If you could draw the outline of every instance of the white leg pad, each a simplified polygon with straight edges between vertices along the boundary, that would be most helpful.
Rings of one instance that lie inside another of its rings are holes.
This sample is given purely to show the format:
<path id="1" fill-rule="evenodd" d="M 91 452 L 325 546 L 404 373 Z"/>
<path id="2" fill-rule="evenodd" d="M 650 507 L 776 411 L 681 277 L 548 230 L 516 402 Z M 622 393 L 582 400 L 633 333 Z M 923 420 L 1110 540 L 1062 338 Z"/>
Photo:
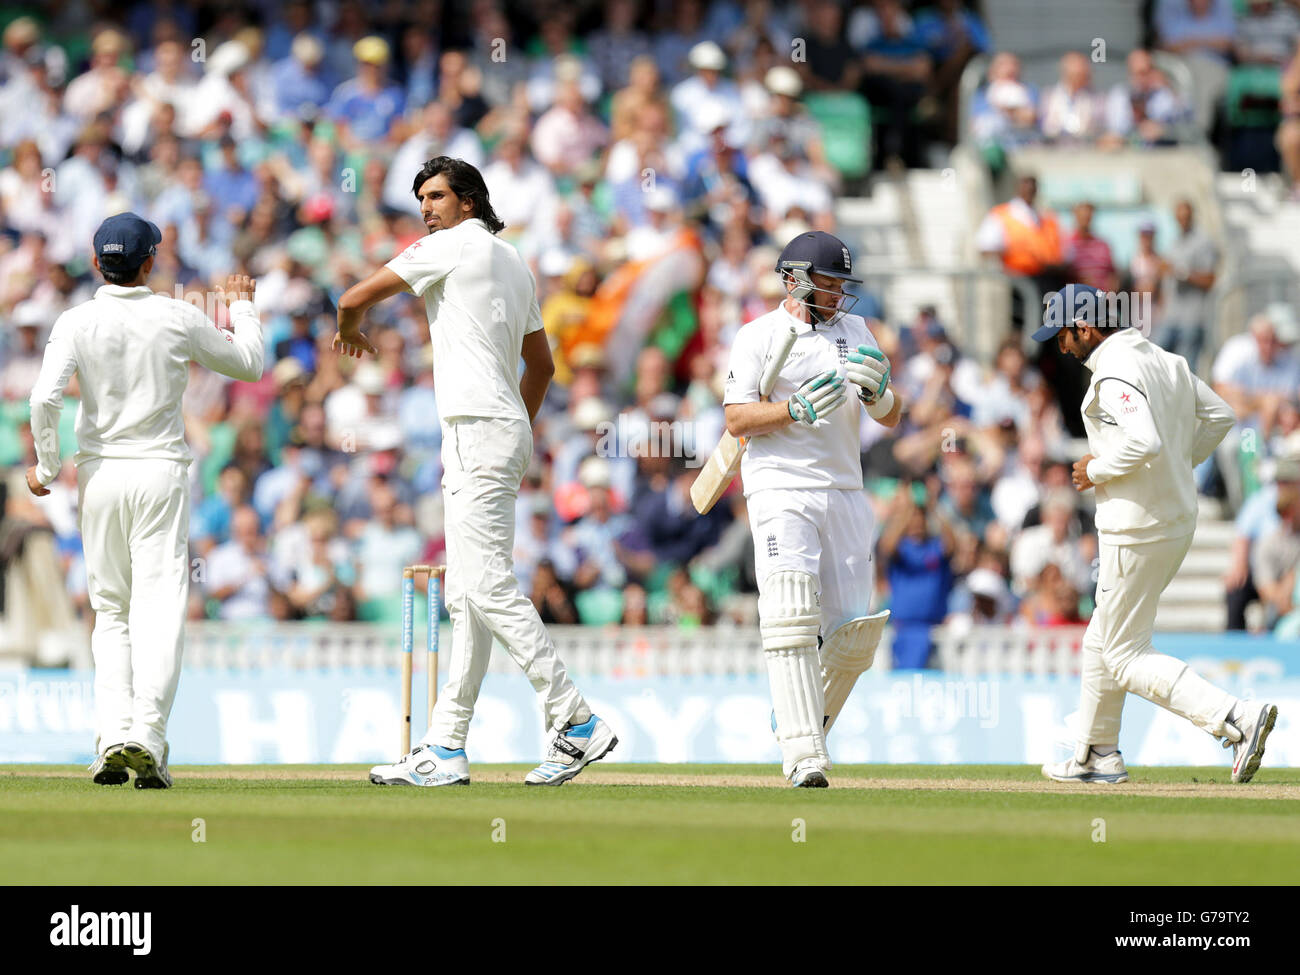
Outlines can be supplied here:
<path id="1" fill-rule="evenodd" d="M 836 629 L 822 646 L 822 671 L 825 714 L 823 732 L 827 735 L 848 698 L 860 675 L 871 667 L 877 648 L 890 614 L 888 609 L 872 615 L 853 619 Z"/>
<path id="2" fill-rule="evenodd" d="M 764 579 L 759 601 L 760 629 L 772 693 L 777 739 L 781 749 L 784 773 L 788 777 L 800 761 L 816 759 L 826 768 L 830 767 L 823 729 L 824 703 L 817 643 L 820 620 L 815 576 L 800 572 L 775 572 Z"/>

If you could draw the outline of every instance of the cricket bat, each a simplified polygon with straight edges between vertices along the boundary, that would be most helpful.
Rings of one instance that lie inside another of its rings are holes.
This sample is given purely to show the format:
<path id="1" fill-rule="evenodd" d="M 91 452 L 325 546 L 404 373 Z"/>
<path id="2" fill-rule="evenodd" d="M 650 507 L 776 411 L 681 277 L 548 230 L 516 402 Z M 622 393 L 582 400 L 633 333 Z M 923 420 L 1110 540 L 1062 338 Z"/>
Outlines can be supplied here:
<path id="1" fill-rule="evenodd" d="M 725 432 L 691 487 L 691 498 L 696 511 L 702 515 L 708 513 L 727 489 L 740 469 L 742 458 L 747 445 L 747 438 L 737 438 Z M 797 330 L 792 326 L 768 358 L 760 382 L 760 394 L 765 399 L 770 395 L 779 373 L 797 337 Z"/>

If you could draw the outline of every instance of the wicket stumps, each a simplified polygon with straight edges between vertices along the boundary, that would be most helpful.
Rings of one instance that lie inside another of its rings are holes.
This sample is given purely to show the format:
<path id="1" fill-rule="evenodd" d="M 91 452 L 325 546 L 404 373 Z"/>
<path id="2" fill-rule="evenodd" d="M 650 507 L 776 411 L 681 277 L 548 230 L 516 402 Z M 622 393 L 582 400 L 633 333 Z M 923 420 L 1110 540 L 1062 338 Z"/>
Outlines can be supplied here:
<path id="1" fill-rule="evenodd" d="M 422 574 L 428 576 L 426 649 L 427 691 L 426 729 L 430 723 L 437 696 L 439 632 L 439 619 L 441 611 L 443 578 L 446 570 L 446 566 L 414 565 L 403 568 L 402 609 L 402 642 L 401 671 L 403 715 L 401 729 L 401 755 L 409 754 L 411 747 L 412 691 L 415 614 L 415 577 Z"/>

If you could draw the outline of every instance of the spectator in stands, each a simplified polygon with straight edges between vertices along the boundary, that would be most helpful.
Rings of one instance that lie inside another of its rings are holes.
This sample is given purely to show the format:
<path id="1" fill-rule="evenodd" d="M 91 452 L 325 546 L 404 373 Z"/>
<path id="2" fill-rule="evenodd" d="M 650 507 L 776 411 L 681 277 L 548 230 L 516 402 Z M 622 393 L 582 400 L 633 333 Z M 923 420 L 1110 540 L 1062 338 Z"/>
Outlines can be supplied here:
<path id="1" fill-rule="evenodd" d="M 1013 53 L 1001 52 L 993 56 L 987 72 L 985 85 L 975 93 L 971 105 L 972 136 L 983 152 L 986 161 L 995 172 L 1001 171 L 1005 162 L 1004 150 L 1038 141 L 1042 137 L 1037 124 L 1037 99 L 1035 91 L 1020 80 L 1021 63 Z"/>
<path id="2" fill-rule="evenodd" d="M 1060 62 L 1060 81 L 1044 94 L 1040 124 L 1042 133 L 1049 141 L 1063 145 L 1074 145 L 1095 142 L 1104 132 L 1105 106 L 1103 98 L 1092 86 L 1091 64 L 1086 55 L 1076 51 L 1064 54 Z"/>
<path id="3" fill-rule="evenodd" d="M 608 131 L 588 109 L 577 81 L 564 81 L 557 85 L 554 104 L 538 120 L 532 134 L 532 148 L 535 158 L 557 175 L 566 175 L 575 171 L 606 145 Z"/>
<path id="4" fill-rule="evenodd" d="M 606 0 L 603 6 L 602 26 L 587 37 L 589 55 L 605 91 L 615 91 L 627 85 L 630 66 L 639 58 L 651 56 L 650 40 L 637 26 L 639 4 L 634 0 Z"/>
<path id="5" fill-rule="evenodd" d="M 232 520 L 236 511 L 248 504 L 251 494 L 251 485 L 245 472 L 233 462 L 222 468 L 217 481 L 217 490 L 203 499 L 194 510 L 191 527 L 192 548 L 201 555 L 207 555 L 212 549 L 229 541 L 230 537 Z"/>
<path id="6" fill-rule="evenodd" d="M 919 504 L 914 494 L 913 482 L 902 482 L 894 494 L 876 549 L 878 560 L 888 579 L 890 591 L 891 624 L 894 629 L 892 648 L 894 669 L 927 667 L 932 650 L 931 628 L 944 620 L 953 579 L 951 561 L 956 545 L 956 537 L 951 526 L 927 493 L 924 504 Z"/>
<path id="7" fill-rule="evenodd" d="M 1105 147 L 1114 147 L 1130 142 L 1145 146 L 1168 144 L 1176 141 L 1177 127 L 1187 118 L 1188 110 L 1155 63 L 1150 51 L 1139 49 L 1130 53 L 1127 59 L 1127 82 L 1113 86 L 1105 102 L 1106 134 L 1100 142 Z"/>
<path id="8" fill-rule="evenodd" d="M 88 122 L 114 107 L 124 103 L 130 87 L 130 78 L 119 62 L 129 54 L 129 42 L 125 35 L 112 26 L 98 31 L 91 44 L 91 59 L 89 69 L 68 84 L 63 101 L 64 110 L 77 119 Z"/>
<path id="9" fill-rule="evenodd" d="M 271 87 L 277 113 L 282 117 L 298 114 L 304 105 L 321 110 L 328 104 L 333 88 L 323 62 L 325 52 L 320 40 L 305 30 L 293 39 L 290 55 L 274 65 L 271 74 Z"/>
<path id="10" fill-rule="evenodd" d="M 1284 307 L 1274 314 L 1266 313 L 1254 316 L 1248 325 L 1253 345 L 1247 349 L 1236 343 L 1221 350 L 1220 358 L 1230 357 L 1231 361 L 1221 362 L 1216 366 L 1214 388 L 1229 404 L 1237 415 L 1237 422 L 1216 451 L 1216 465 L 1222 477 L 1231 508 L 1238 509 L 1246 495 L 1241 462 L 1251 459 L 1257 448 L 1252 444 L 1270 436 L 1283 403 L 1300 388 L 1300 361 L 1290 347 L 1300 338 L 1293 316 L 1281 314 Z M 1249 439 L 1242 443 L 1249 430 Z"/>
<path id="11" fill-rule="evenodd" d="M 676 117 L 681 151 L 689 153 L 706 148 L 718 119 L 727 119 L 733 135 L 740 142 L 748 136 L 743 127 L 743 105 L 735 83 L 723 75 L 727 65 L 726 55 L 718 45 L 711 41 L 703 41 L 690 49 L 689 62 L 694 75 L 677 84 L 671 91 L 670 102 Z"/>
<path id="12" fill-rule="evenodd" d="M 1189 200 L 1183 199 L 1176 204 L 1175 216 L 1180 228 L 1179 238 L 1166 250 L 1164 269 L 1167 279 L 1161 326 L 1153 338 L 1164 349 L 1184 356 L 1194 371 L 1198 369 L 1213 310 L 1209 293 L 1216 280 L 1220 256 L 1218 247 L 1210 237 L 1197 229 L 1194 224 L 1194 208 Z"/>
<path id="13" fill-rule="evenodd" d="M 507 227 L 503 234 L 511 240 L 518 240 L 531 226 L 534 221 L 552 212 L 555 204 L 556 192 L 553 179 L 547 169 L 527 156 L 527 133 L 521 127 L 507 131 L 497 145 L 493 159 L 482 171 L 495 210 Z"/>
<path id="14" fill-rule="evenodd" d="M 961 0 L 938 0 L 934 7 L 919 11 L 915 19 L 915 32 L 929 55 L 934 68 L 928 93 L 943 114 L 938 134 L 945 143 L 955 144 L 957 140 L 957 122 L 959 102 L 958 85 L 963 69 L 972 58 L 989 50 L 991 45 L 987 29 L 975 12 L 967 8 Z"/>
<path id="15" fill-rule="evenodd" d="M 1079 610 L 1079 594 L 1055 562 L 1048 562 L 1043 567 L 1021 602 L 1018 612 L 1022 620 L 1032 626 L 1040 627 L 1073 626 L 1083 623 Z"/>
<path id="16" fill-rule="evenodd" d="M 1288 485 L 1279 488 L 1276 509 L 1280 520 L 1279 524 L 1259 541 L 1251 553 L 1251 570 L 1253 581 L 1267 612 L 1267 628 L 1271 629 L 1279 617 L 1296 608 L 1293 599 L 1297 578 L 1297 568 L 1300 564 L 1300 491 Z"/>
<path id="17" fill-rule="evenodd" d="M 578 615 L 568 591 L 556 572 L 554 565 L 549 559 L 543 559 L 538 564 L 533 580 L 530 598 L 545 625 L 567 625 L 579 623 Z"/>
<path id="18" fill-rule="evenodd" d="M 997 572 L 988 568 L 976 568 L 957 584 L 950 599 L 949 614 L 944 622 L 950 634 L 967 633 L 976 626 L 1005 625 L 1013 621 L 1015 600 L 1009 590 L 1003 577 Z"/>
<path id="19" fill-rule="evenodd" d="M 1062 233 L 1054 215 L 1048 210 L 1039 211 L 1034 207 L 1039 185 L 1033 175 L 1023 175 L 1018 179 L 1016 195 L 1008 202 L 994 206 L 978 227 L 975 237 L 976 248 L 986 257 L 996 258 L 1008 273 L 1039 278 L 1061 273 L 1064 262 Z M 1040 283 L 1040 291 L 1048 289 Z"/>
<path id="20" fill-rule="evenodd" d="M 1090 592 L 1092 567 L 1080 544 L 1083 526 L 1077 511 L 1075 492 L 1069 486 L 1052 489 L 1041 503 L 1042 523 L 1023 530 L 1011 547 L 1011 567 L 1015 588 L 1021 593 L 1029 592 L 1047 564 L 1054 563 L 1061 571 L 1063 578 L 1077 592 Z"/>
<path id="21" fill-rule="evenodd" d="M 1280 97 L 1279 104 L 1281 118 L 1275 141 L 1281 160 L 1284 175 L 1289 182 L 1287 198 L 1293 201 L 1300 200 L 1300 42 L 1297 42 L 1280 78 Z"/>
<path id="22" fill-rule="evenodd" d="M 259 517 L 254 509 L 248 506 L 240 506 L 231 517 L 231 536 L 229 541 L 213 549 L 207 561 L 204 573 L 204 585 L 208 598 L 219 603 L 217 618 L 228 620 L 265 619 L 271 614 L 272 587 L 269 576 L 269 565 Z"/>
<path id="23" fill-rule="evenodd" d="M 1153 15 L 1159 49 L 1181 56 L 1191 69 L 1197 98 L 1195 121 L 1201 131 L 1208 132 L 1226 87 L 1230 60 L 1234 49 L 1236 27 L 1231 0 L 1158 0 Z"/>
<path id="24" fill-rule="evenodd" d="M 875 109 L 872 128 L 877 144 L 873 158 L 891 167 L 900 165 L 914 167 L 925 165 L 923 131 L 913 115 L 924 107 L 921 103 L 933 78 L 933 64 L 922 40 L 913 30 L 898 0 L 881 0 L 875 5 L 881 32 L 866 45 L 863 57 L 861 91 Z M 932 102 L 929 106 L 932 115 L 938 110 Z"/>
<path id="25" fill-rule="evenodd" d="M 803 79 L 804 88 L 813 92 L 855 90 L 862 79 L 862 70 L 856 54 L 844 34 L 844 15 L 840 5 L 834 0 L 814 0 L 806 10 L 805 60 L 795 63 Z"/>
<path id="26" fill-rule="evenodd" d="M 777 65 L 767 71 L 764 77 L 764 87 L 768 95 L 762 113 L 753 119 L 751 149 L 760 150 L 771 144 L 771 140 L 776 137 L 797 150 L 810 162 L 818 179 L 833 187 L 838 177 L 827 161 L 823 144 L 820 125 L 800 102 L 803 86 L 798 72 L 788 65 Z"/>
<path id="27" fill-rule="evenodd" d="M 1257 543 L 1279 526 L 1278 504 L 1279 494 L 1300 492 L 1300 439 L 1293 436 L 1278 454 L 1272 465 L 1272 475 L 1242 504 L 1234 522 L 1234 533 L 1229 566 L 1223 578 L 1227 602 L 1227 629 L 1240 631 L 1247 628 L 1246 608 L 1260 598 L 1251 573 L 1252 552 Z"/>
<path id="28" fill-rule="evenodd" d="M 386 78 L 390 56 L 389 45 L 382 37 L 367 36 L 354 43 L 353 54 L 357 63 L 355 77 L 344 82 L 335 89 L 326 108 L 327 113 L 340 128 L 339 141 L 347 149 L 360 149 L 387 141 L 395 123 L 400 119 L 405 109 L 405 96 L 402 88 Z"/>
<path id="29" fill-rule="evenodd" d="M 1075 225 L 1065 240 L 1064 254 L 1071 279 L 1090 285 L 1104 292 L 1115 291 L 1119 284 L 1109 244 L 1092 232 L 1092 223 L 1095 213 L 1095 207 L 1091 202 L 1083 201 L 1075 205 L 1073 212 Z"/>
<path id="30" fill-rule="evenodd" d="M 1167 265 L 1165 258 L 1156 251 L 1155 241 L 1157 229 L 1154 221 L 1148 218 L 1137 224 L 1138 243 L 1124 280 L 1124 286 L 1131 292 L 1149 295 L 1151 318 L 1148 327 L 1155 328 L 1163 315 L 1163 288 L 1164 270 Z"/>
<path id="31" fill-rule="evenodd" d="M 1300 10 L 1286 0 L 1247 0 L 1244 11 L 1237 17 L 1234 53 L 1237 64 L 1281 67 L 1290 59 L 1300 34 Z"/>
<path id="32" fill-rule="evenodd" d="M 370 489 L 370 515 L 356 540 L 355 557 L 357 577 L 355 592 L 359 618 L 369 620 L 392 619 L 401 590 L 402 567 L 418 563 L 422 549 L 421 537 L 411 524 L 411 512 L 405 505 L 401 505 L 394 490 L 386 482 L 377 482 Z"/>

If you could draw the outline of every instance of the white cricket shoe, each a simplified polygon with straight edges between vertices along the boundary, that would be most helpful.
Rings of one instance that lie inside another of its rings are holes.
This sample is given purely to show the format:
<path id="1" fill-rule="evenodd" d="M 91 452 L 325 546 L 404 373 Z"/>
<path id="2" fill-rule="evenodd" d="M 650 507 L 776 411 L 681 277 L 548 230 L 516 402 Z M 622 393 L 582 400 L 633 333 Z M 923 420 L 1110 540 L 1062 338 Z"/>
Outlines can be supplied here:
<path id="1" fill-rule="evenodd" d="M 169 745 L 165 745 L 161 761 L 157 760 L 145 746 L 135 742 L 129 742 L 121 748 L 126 763 L 136 774 L 135 789 L 162 789 L 171 788 L 173 781 L 167 767 Z"/>
<path id="2" fill-rule="evenodd" d="M 88 770 L 92 775 L 92 779 L 96 784 L 105 785 L 118 785 L 125 784 L 129 779 L 128 767 L 123 753 L 124 743 L 119 743 L 107 747 L 96 758 Z"/>
<path id="3" fill-rule="evenodd" d="M 1098 755 L 1095 750 L 1090 750 L 1086 763 L 1080 763 L 1073 757 L 1061 762 L 1045 764 L 1042 768 L 1042 775 L 1059 782 L 1075 782 L 1116 784 L 1128 781 L 1128 774 L 1120 752 L 1116 751 L 1104 756 Z"/>
<path id="4" fill-rule="evenodd" d="M 1231 778 L 1232 783 L 1248 783 L 1260 767 L 1265 748 L 1266 739 L 1273 729 L 1277 718 L 1277 707 L 1270 704 L 1262 704 L 1256 710 L 1254 705 L 1243 705 L 1243 711 L 1249 708 L 1248 716 L 1236 718 L 1230 722 L 1242 734 L 1238 742 L 1224 741 L 1224 747 L 1233 747 L 1234 757 Z"/>
<path id="5" fill-rule="evenodd" d="M 464 748 L 453 750 L 435 745 L 418 745 L 396 763 L 376 766 L 370 770 L 369 777 L 371 783 L 379 785 L 406 785 L 426 787 L 457 785 L 468 785 L 470 781 L 468 761 Z"/>
<path id="6" fill-rule="evenodd" d="M 561 785 L 573 778 L 586 766 L 605 757 L 618 744 L 618 739 L 606 723 L 594 714 L 580 726 L 571 724 L 553 738 L 545 760 L 525 777 L 525 785 Z"/>
<path id="7" fill-rule="evenodd" d="M 797 763 L 790 776 L 790 782 L 793 787 L 802 788 L 827 788 L 829 784 L 825 771 L 814 759 L 806 759 Z"/>

